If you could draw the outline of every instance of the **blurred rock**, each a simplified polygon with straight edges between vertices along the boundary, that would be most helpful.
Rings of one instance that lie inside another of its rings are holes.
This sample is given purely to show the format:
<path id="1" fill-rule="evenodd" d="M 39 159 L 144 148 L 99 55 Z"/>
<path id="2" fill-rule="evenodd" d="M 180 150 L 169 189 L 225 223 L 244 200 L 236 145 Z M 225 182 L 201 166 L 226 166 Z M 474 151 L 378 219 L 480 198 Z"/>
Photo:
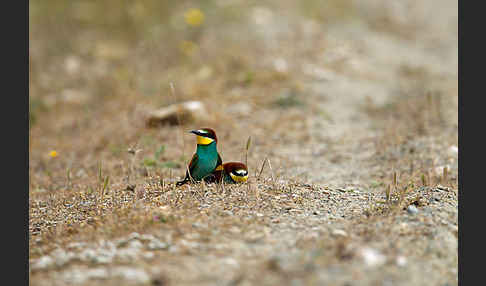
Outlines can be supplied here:
<path id="1" fill-rule="evenodd" d="M 145 241 L 151 241 L 156 239 L 153 235 L 147 234 L 142 235 L 140 236 L 140 240 Z"/>
<path id="2" fill-rule="evenodd" d="M 65 69 L 68 74 L 73 75 L 79 72 L 81 63 L 80 59 L 77 56 L 71 55 L 65 58 L 64 65 Z"/>
<path id="3" fill-rule="evenodd" d="M 334 229 L 336 230 L 333 230 L 331 234 L 336 237 L 340 236 L 344 237 L 347 237 L 348 235 L 344 230 L 338 229 Z"/>
<path id="4" fill-rule="evenodd" d="M 67 271 L 62 273 L 62 279 L 69 284 L 81 284 L 86 282 L 90 280 L 97 280 L 106 279 L 109 277 L 107 269 L 103 268 L 97 268 L 93 269 L 75 269 Z"/>
<path id="5" fill-rule="evenodd" d="M 132 232 L 128 237 L 128 240 L 127 241 L 139 239 L 140 238 L 140 234 L 136 232 Z"/>
<path id="6" fill-rule="evenodd" d="M 86 243 L 82 242 L 71 242 L 73 243 L 69 243 L 67 246 L 68 249 L 74 249 L 79 250 L 85 247 L 86 245 Z"/>
<path id="7" fill-rule="evenodd" d="M 51 255 L 53 258 L 56 265 L 56 266 L 60 267 L 64 265 L 76 256 L 73 253 L 64 251 L 64 250 L 61 249 L 57 249 L 51 253 Z"/>
<path id="8" fill-rule="evenodd" d="M 147 253 L 143 253 L 142 257 L 146 260 L 150 260 L 154 258 L 155 256 L 156 255 L 152 252 L 145 252 Z"/>
<path id="9" fill-rule="evenodd" d="M 117 257 L 120 261 L 125 262 L 130 262 L 136 259 L 141 253 L 140 249 L 136 248 L 125 248 L 123 249 L 119 249 L 116 254 Z"/>
<path id="10" fill-rule="evenodd" d="M 285 73 L 288 72 L 288 64 L 286 60 L 282 58 L 278 58 L 273 61 L 273 65 L 276 71 L 281 73 Z"/>
<path id="11" fill-rule="evenodd" d="M 448 155 L 451 157 L 457 157 L 458 153 L 458 147 L 454 145 L 452 147 L 451 145 L 448 149 Z"/>
<path id="12" fill-rule="evenodd" d="M 407 212 L 410 214 L 416 214 L 418 213 L 418 209 L 413 205 L 409 205 L 407 208 Z"/>
<path id="13" fill-rule="evenodd" d="M 33 263 L 32 262 L 31 269 L 34 270 L 43 270 L 48 268 L 55 264 L 54 259 L 49 256 L 43 256 L 41 257 Z"/>
<path id="14" fill-rule="evenodd" d="M 153 250 L 169 249 L 169 245 L 168 244 L 157 239 L 155 239 L 148 243 L 148 249 Z"/>
<path id="15" fill-rule="evenodd" d="M 78 257 L 81 261 L 94 263 L 97 264 L 108 264 L 112 262 L 115 254 L 115 250 L 100 249 L 96 251 L 92 249 L 86 249 L 79 254 Z"/>
<path id="16" fill-rule="evenodd" d="M 208 119 L 208 113 L 206 108 L 202 102 L 198 101 L 189 101 L 182 103 L 178 104 L 174 104 L 157 110 L 149 111 L 147 119 L 145 124 L 149 127 L 155 127 L 167 124 L 174 125 L 178 125 L 180 120 L 181 124 Z"/>
<path id="17" fill-rule="evenodd" d="M 359 251 L 359 255 L 363 260 L 363 261 L 367 266 L 372 267 L 383 265 L 386 261 L 386 257 L 378 251 L 372 248 L 367 247 L 363 248 Z"/>
<path id="18" fill-rule="evenodd" d="M 146 283 L 150 282 L 150 278 L 148 274 L 143 270 L 129 267 L 119 267 L 112 269 L 111 274 L 115 277 L 119 277 L 132 283 Z"/>
<path id="19" fill-rule="evenodd" d="M 407 263 L 408 262 L 406 257 L 402 256 L 398 256 L 396 259 L 396 263 L 397 265 L 402 267 L 406 265 Z"/>
<path id="20" fill-rule="evenodd" d="M 143 247 L 143 244 L 139 241 L 137 240 L 133 240 L 128 243 L 128 248 L 133 248 L 138 249 Z"/>

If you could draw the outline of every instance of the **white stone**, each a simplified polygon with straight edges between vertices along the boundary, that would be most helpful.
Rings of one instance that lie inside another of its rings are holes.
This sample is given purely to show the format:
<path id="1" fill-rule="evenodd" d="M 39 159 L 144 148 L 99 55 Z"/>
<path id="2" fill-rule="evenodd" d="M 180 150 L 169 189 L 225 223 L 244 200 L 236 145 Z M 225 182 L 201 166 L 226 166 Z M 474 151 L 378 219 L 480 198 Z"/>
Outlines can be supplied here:
<path id="1" fill-rule="evenodd" d="M 140 238 L 140 234 L 136 232 L 132 232 L 134 233 L 131 233 L 128 237 L 129 240 L 138 239 Z"/>
<path id="2" fill-rule="evenodd" d="M 124 248 L 126 249 L 121 249 L 117 251 L 116 255 L 118 259 L 124 262 L 130 262 L 135 259 L 137 258 L 141 251 L 139 249 L 133 248 Z"/>
<path id="3" fill-rule="evenodd" d="M 344 230 L 338 229 L 334 229 L 336 230 L 333 230 L 331 234 L 334 236 L 339 237 L 337 236 L 347 237 L 348 235 Z"/>
<path id="4" fill-rule="evenodd" d="M 458 147 L 454 145 L 453 145 L 448 148 L 448 152 L 449 156 L 453 157 L 457 157 L 458 153 Z"/>
<path id="5" fill-rule="evenodd" d="M 133 283 L 146 283 L 150 282 L 150 277 L 144 270 L 140 269 L 133 268 L 127 267 L 118 267 L 113 269 L 112 270 L 112 275 L 116 277 L 119 277 L 125 280 L 129 281 Z"/>
<path id="6" fill-rule="evenodd" d="M 49 256 L 42 256 L 31 265 L 32 270 L 41 270 L 46 269 L 50 267 L 54 264 L 54 259 Z"/>
<path id="7" fill-rule="evenodd" d="M 86 249 L 80 253 L 79 254 L 78 256 L 81 261 L 88 262 L 92 262 L 95 260 L 96 256 L 96 252 L 92 249 Z"/>
<path id="8" fill-rule="evenodd" d="M 367 247 L 360 249 L 359 254 L 366 265 L 370 267 L 374 267 L 379 266 L 384 264 L 386 260 L 386 257 L 378 251 L 372 248 Z"/>
<path id="9" fill-rule="evenodd" d="M 154 258 L 155 256 L 156 255 L 152 252 L 146 252 L 143 254 L 143 258 L 147 260 L 150 260 Z"/>
<path id="10" fill-rule="evenodd" d="M 62 249 L 57 249 L 51 253 L 51 255 L 55 262 L 56 266 L 58 266 L 59 267 L 64 265 L 76 256 L 73 253 L 67 252 Z"/>
<path id="11" fill-rule="evenodd" d="M 64 272 L 62 275 L 63 280 L 68 283 L 71 284 L 81 284 L 93 279 L 99 279 L 97 280 L 107 279 L 109 275 L 107 270 L 104 268 L 97 268 L 93 269 L 75 269 L 68 271 Z"/>
<path id="12" fill-rule="evenodd" d="M 396 259 L 396 263 L 397 265 L 402 267 L 406 265 L 407 263 L 408 262 L 406 257 L 402 256 L 398 256 Z"/>
<path id="13" fill-rule="evenodd" d="M 189 101 L 184 103 L 175 104 L 158 109 L 149 111 L 147 115 L 146 124 L 149 126 L 155 126 L 166 123 L 174 125 L 178 124 L 179 122 L 184 123 L 196 121 L 203 121 L 209 119 L 210 115 L 207 110 L 205 106 L 202 102 L 198 101 Z"/>
<path id="14" fill-rule="evenodd" d="M 147 248 L 151 250 L 157 250 L 166 249 L 170 246 L 168 244 L 157 239 L 150 241 Z"/>
<path id="15" fill-rule="evenodd" d="M 94 263 L 101 264 L 108 264 L 112 262 L 115 255 L 115 250 L 103 249 L 99 249 L 101 250 L 98 250 L 95 256 L 92 260 Z"/>
<path id="16" fill-rule="evenodd" d="M 133 248 L 138 249 L 143 247 L 143 245 L 140 241 L 136 240 L 133 240 L 129 242 L 127 246 L 129 248 Z"/>
<path id="17" fill-rule="evenodd" d="M 273 61 L 273 65 L 276 71 L 283 73 L 286 73 L 288 70 L 288 65 L 286 60 L 282 58 L 278 58 Z"/>

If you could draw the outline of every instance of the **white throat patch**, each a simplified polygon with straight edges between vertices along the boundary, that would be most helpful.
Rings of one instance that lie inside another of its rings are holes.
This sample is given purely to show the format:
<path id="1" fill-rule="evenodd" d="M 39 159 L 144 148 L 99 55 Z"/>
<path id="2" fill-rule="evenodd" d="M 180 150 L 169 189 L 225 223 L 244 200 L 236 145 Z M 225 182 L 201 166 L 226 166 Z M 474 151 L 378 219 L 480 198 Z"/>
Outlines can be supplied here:
<path id="1" fill-rule="evenodd" d="M 234 173 L 240 176 L 244 176 L 247 175 L 247 171 L 243 169 L 238 169 L 240 170 L 235 170 Z"/>

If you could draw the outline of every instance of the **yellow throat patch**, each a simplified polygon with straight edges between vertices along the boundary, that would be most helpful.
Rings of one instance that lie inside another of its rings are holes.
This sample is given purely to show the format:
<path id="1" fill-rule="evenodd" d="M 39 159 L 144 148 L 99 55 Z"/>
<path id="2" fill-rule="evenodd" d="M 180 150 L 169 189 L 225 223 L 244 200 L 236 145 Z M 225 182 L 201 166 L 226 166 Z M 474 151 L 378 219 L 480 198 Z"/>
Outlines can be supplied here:
<path id="1" fill-rule="evenodd" d="M 202 145 L 208 145 L 214 141 L 215 140 L 207 137 L 205 137 L 198 135 L 197 136 L 197 144 Z"/>
<path id="2" fill-rule="evenodd" d="M 236 182 L 241 183 L 246 182 L 248 177 L 248 175 L 243 176 L 239 176 L 235 175 L 232 173 L 230 173 L 231 178 Z"/>

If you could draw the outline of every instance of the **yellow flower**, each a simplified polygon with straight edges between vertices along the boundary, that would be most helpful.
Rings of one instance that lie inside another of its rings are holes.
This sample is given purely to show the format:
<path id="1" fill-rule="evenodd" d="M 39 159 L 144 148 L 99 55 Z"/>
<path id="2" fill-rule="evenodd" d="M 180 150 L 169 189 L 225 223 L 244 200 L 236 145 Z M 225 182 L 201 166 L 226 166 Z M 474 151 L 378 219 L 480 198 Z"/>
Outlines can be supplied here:
<path id="1" fill-rule="evenodd" d="M 204 14 L 201 10 L 197 9 L 189 9 L 184 15 L 186 23 L 191 26 L 197 27 L 201 25 L 204 21 Z"/>
<path id="2" fill-rule="evenodd" d="M 180 49 L 185 55 L 189 56 L 195 52 L 198 48 L 197 44 L 193 43 L 195 42 L 187 41 L 183 41 L 180 45 Z"/>
<path id="3" fill-rule="evenodd" d="M 54 150 L 50 152 L 49 155 L 49 156 L 53 158 L 58 156 L 58 155 L 57 151 Z"/>

